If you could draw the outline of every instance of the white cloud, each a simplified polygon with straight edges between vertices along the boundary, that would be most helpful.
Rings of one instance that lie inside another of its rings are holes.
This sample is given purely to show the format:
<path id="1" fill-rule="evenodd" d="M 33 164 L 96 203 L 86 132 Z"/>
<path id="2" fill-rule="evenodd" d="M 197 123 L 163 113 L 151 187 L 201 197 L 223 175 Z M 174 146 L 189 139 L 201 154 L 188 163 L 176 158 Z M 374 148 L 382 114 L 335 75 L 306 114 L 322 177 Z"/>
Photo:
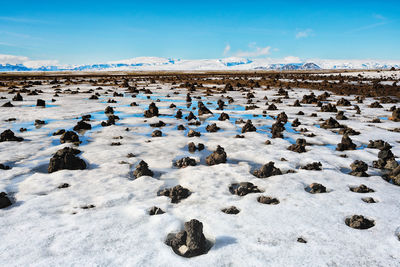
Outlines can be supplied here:
<path id="1" fill-rule="evenodd" d="M 231 50 L 231 46 L 228 44 L 227 44 L 224 49 L 223 54 L 223 55 L 227 55 L 230 51 Z"/>
<path id="2" fill-rule="evenodd" d="M 300 63 L 303 61 L 298 57 L 292 56 L 288 56 L 283 59 L 283 60 L 288 63 Z"/>
<path id="3" fill-rule="evenodd" d="M 27 57 L 23 56 L 18 56 L 12 55 L 0 54 L 0 64 L 4 65 L 7 64 L 14 65 L 18 64 L 22 64 L 27 67 L 34 68 L 40 67 L 41 66 L 46 66 L 57 65 L 59 61 L 55 60 L 31 60 Z"/>
<path id="4" fill-rule="evenodd" d="M 311 29 L 305 29 L 307 30 L 299 31 L 297 32 L 295 36 L 296 38 L 297 39 L 306 38 L 312 35 L 313 34 L 313 30 Z"/>
<path id="5" fill-rule="evenodd" d="M 270 54 L 271 48 L 270 46 L 265 46 L 267 47 L 255 47 L 255 49 L 251 51 L 239 51 L 235 53 L 235 56 L 240 57 L 257 57 L 266 55 Z M 252 47 L 255 45 L 253 43 L 249 45 Z"/>

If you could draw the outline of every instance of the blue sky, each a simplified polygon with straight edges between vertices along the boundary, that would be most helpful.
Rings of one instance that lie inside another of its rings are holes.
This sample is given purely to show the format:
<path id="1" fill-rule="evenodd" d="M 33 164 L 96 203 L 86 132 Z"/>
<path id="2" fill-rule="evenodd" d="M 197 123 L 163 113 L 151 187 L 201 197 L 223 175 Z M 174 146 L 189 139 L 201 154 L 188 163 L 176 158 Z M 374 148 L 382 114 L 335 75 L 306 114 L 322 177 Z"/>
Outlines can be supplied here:
<path id="1" fill-rule="evenodd" d="M 2 1 L 0 11 L 0 54 L 25 56 L 33 60 L 41 60 L 54 59 L 63 64 L 77 64 L 103 62 L 142 56 L 151 56 L 189 59 L 218 58 L 233 56 L 283 58 L 289 56 L 305 58 L 352 59 L 400 59 L 400 1 L 198 1 L 67 1 L 56 1 Z"/>

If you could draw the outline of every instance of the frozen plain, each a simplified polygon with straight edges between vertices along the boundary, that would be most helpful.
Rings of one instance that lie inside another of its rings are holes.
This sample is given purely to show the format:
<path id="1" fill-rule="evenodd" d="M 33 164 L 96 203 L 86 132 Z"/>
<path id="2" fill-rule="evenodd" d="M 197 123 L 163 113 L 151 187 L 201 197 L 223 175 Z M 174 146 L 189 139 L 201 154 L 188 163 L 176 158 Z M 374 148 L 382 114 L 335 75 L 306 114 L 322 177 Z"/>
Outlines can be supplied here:
<path id="1" fill-rule="evenodd" d="M 4 266 L 46 266 L 50 265 L 85 266 L 307 266 L 398 266 L 400 262 L 400 243 L 396 235 L 400 232 L 400 188 L 383 180 L 380 171 L 371 167 L 372 161 L 377 159 L 378 150 L 366 148 L 369 140 L 381 139 L 390 143 L 394 154 L 400 156 L 400 133 L 387 130 L 399 127 L 399 123 L 387 120 L 391 113 L 387 110 L 394 104 L 384 104 L 382 109 L 368 108 L 375 99 L 367 98 L 360 106 L 362 114 L 358 115 L 351 107 L 337 107 L 344 111 L 349 120 L 340 122 L 362 133 L 351 137 L 359 149 L 343 152 L 335 151 L 336 144 L 340 142 L 342 136 L 315 125 L 336 114 L 321 112 L 313 105 L 291 106 L 295 100 L 311 92 L 305 89 L 289 89 L 289 99 L 282 99 L 283 103 L 275 103 L 279 110 L 266 112 L 269 116 L 263 117 L 264 97 L 275 100 L 277 90 L 252 89 L 259 109 L 244 111 L 247 100 L 243 92 L 237 91 L 207 96 L 200 89 L 192 93 L 192 98 L 198 95 L 214 115 L 202 117 L 202 126 L 188 126 L 186 131 L 176 131 L 177 126 L 188 122 L 174 118 L 177 109 L 181 108 L 185 115 L 197 105 L 195 98 L 188 109 L 185 101 L 187 90 L 183 88 L 171 89 L 173 85 L 138 82 L 138 87 L 145 87 L 153 92 L 148 100 L 146 94 L 140 93 L 134 99 L 128 93 L 121 97 L 112 97 L 112 91 L 105 95 L 106 90 L 125 92 L 120 87 L 103 85 L 101 91 L 86 83 L 70 86 L 61 85 L 61 91 L 79 88 L 80 94 L 62 94 L 52 103 L 54 91 L 49 84 L 29 88 L 43 90 L 43 94 L 36 96 L 24 96 L 24 102 L 13 102 L 14 108 L 0 108 L 0 133 L 9 128 L 26 140 L 22 142 L 0 142 L 0 163 L 11 166 L 11 170 L 1 170 L 0 192 L 6 192 L 12 197 L 13 205 L 0 211 L 0 260 Z M 64 170 L 49 174 L 46 169 L 51 157 L 57 150 L 72 144 L 60 144 L 59 137 L 51 134 L 59 129 L 70 129 L 86 114 L 92 114 L 92 129 L 81 135 L 80 156 L 88 165 L 87 170 Z M 164 241 L 168 233 L 180 231 L 184 222 L 194 218 L 203 222 L 205 236 L 215 244 L 207 254 L 188 259 L 177 256 Z M 270 128 L 274 121 L 270 116 L 275 116 L 283 111 L 288 115 L 290 122 L 297 118 L 315 137 L 309 138 L 289 127 L 284 133 L 285 139 L 271 138 Z M 190 189 L 191 195 L 177 204 L 172 204 L 167 197 L 157 196 L 158 190 L 178 184 Z M 262 179 L 252 176 L 251 171 L 272 160 L 281 171 L 293 170 L 297 172 Z M 229 193 L 228 186 L 235 182 L 251 182 L 264 192 L 240 197 Z M 344 222 L 345 218 L 354 214 L 360 214 L 375 220 L 375 226 L 366 230 L 351 229 Z M 221 144 L 228 156 L 227 163 L 208 167 L 203 160 Z M 353 160 L 362 160 L 368 163 L 370 177 L 364 178 L 348 175 Z M 132 172 L 140 160 L 144 160 L 155 173 L 155 177 L 132 178 Z M 103 109 L 112 105 L 120 119 L 115 126 L 101 127 L 100 122 L 106 120 Z M 240 131 L 243 124 L 235 124 L 235 119 L 251 119 L 257 131 L 244 134 L 245 138 L 234 138 Z M 298 138 L 304 138 L 310 143 L 305 154 L 286 150 Z M 185 156 L 195 158 L 198 164 L 181 169 L 173 167 L 172 162 Z M 303 189 L 315 181 L 327 187 L 328 194 L 310 194 Z M 161 116 L 147 119 L 142 114 L 153 100 L 160 109 Z M 223 111 L 216 110 L 216 101 L 229 95 L 236 100 Z M 154 128 L 147 125 L 163 120 L 168 125 L 161 128 L 163 137 L 150 137 Z M 279 205 L 266 205 L 256 202 L 259 195 L 273 196 L 279 199 Z M 373 189 L 374 193 L 362 194 L 351 192 L 348 187 L 364 184 Z M 299 167 L 317 161 L 322 163 L 322 171 L 302 171 Z M 188 142 L 203 143 L 207 149 L 200 152 L 190 153 L 187 148 Z M 223 214 L 220 209 L 235 205 L 241 212 L 236 215 Z M 222 129 L 215 133 L 205 132 L 204 126 L 214 122 Z M 148 212 L 153 205 L 161 208 L 167 213 L 149 217 Z M 102 96 L 97 100 L 88 100 L 92 93 L 82 93 L 92 88 Z M 186 137 L 189 128 L 200 130 L 201 137 Z M 47 108 L 40 108 L 35 106 L 37 98 L 47 99 Z M 228 121 L 217 121 L 218 115 L 223 112 L 232 118 Z M 47 124 L 37 129 L 33 123 L 36 119 L 45 120 Z M 370 196 L 377 200 L 374 204 L 365 203 L 360 198 Z M 343 97 L 333 95 L 328 99 L 333 103 Z M 63 183 L 71 184 L 66 190 L 56 188 Z M 381 123 L 369 123 L 373 118 L 381 117 Z M 296 242 L 299 236 L 307 240 L 306 244 Z M 121 142 L 122 146 L 110 146 L 115 141 Z M 344 97 L 354 103 L 354 95 Z M 21 133 L 17 130 L 24 126 L 28 131 Z M 91 209 L 81 209 L 86 205 L 96 205 Z M 118 103 L 105 103 L 110 97 Z M 10 118 L 16 118 L 16 122 L 4 122 Z M 317 112 L 318 118 L 306 116 Z M 5 92 L 1 92 L 0 96 L 12 97 Z M 171 103 L 177 105 L 176 109 L 169 108 Z M 139 106 L 129 106 L 134 100 Z M 296 115 L 301 109 L 305 116 Z M 135 157 L 127 158 L 128 153 L 133 153 Z M 270 139 L 271 145 L 263 144 Z M 317 96 L 323 91 L 314 91 Z M 0 106 L 9 100 L 3 99 Z"/>

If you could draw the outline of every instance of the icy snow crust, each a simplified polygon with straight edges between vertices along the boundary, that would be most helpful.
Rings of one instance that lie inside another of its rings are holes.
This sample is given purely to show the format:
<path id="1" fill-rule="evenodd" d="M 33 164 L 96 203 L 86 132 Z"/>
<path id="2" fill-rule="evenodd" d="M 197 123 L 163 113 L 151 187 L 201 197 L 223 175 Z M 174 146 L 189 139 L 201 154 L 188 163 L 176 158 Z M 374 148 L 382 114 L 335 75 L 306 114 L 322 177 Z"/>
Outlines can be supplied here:
<path id="1" fill-rule="evenodd" d="M 349 117 L 348 121 L 338 121 L 362 133 L 351 137 L 358 147 L 355 151 L 335 152 L 336 144 L 340 142 L 342 136 L 316 126 L 315 118 L 295 115 L 301 109 L 308 115 L 316 111 L 319 117 L 326 119 L 335 114 L 319 112 L 314 105 L 290 106 L 310 90 L 298 89 L 289 91 L 290 99 L 283 99 L 283 104 L 275 103 L 279 110 L 267 112 L 269 116 L 285 111 L 291 121 L 298 117 L 304 127 L 317 136 L 309 139 L 286 124 L 285 139 L 271 139 L 270 128 L 274 121 L 270 116 L 261 117 L 265 101 L 257 103 L 261 108 L 249 111 L 243 110 L 247 100 L 240 91 L 228 92 L 236 101 L 224 110 L 232 118 L 228 121 L 217 121 L 220 111 L 216 110 L 219 94 L 207 97 L 198 90 L 191 96 L 202 95 L 202 101 L 215 115 L 201 118 L 206 121 L 199 127 L 190 126 L 184 131 L 177 131 L 176 126 L 187 122 L 173 117 L 177 109 L 169 109 L 171 102 L 183 110 L 184 116 L 198 104 L 195 100 L 188 109 L 185 100 L 187 90 L 175 89 L 181 94 L 173 95 L 169 84 L 141 84 L 154 91 L 150 99 L 141 93 L 134 99 L 128 93 L 123 97 L 112 97 L 119 103 L 107 104 L 108 97 L 103 94 L 107 89 L 123 90 L 119 88 L 103 86 L 100 100 L 88 100 L 91 94 L 62 94 L 55 103 L 49 102 L 55 92 L 47 85 L 33 87 L 46 93 L 36 96 L 24 96 L 24 102 L 13 102 L 15 108 L 0 108 L 0 132 L 10 128 L 25 141 L 0 143 L 0 163 L 11 166 L 12 170 L 0 171 L 0 192 L 5 191 L 12 197 L 13 205 L 0 211 L 0 261 L 3 266 L 52 266 L 56 265 L 77 266 L 340 266 L 398 266 L 400 261 L 400 243 L 395 233 L 400 230 L 400 188 L 383 180 L 379 170 L 369 167 L 370 177 L 361 178 L 348 175 L 353 160 L 362 160 L 371 165 L 377 158 L 378 150 L 365 148 L 369 140 L 382 139 L 390 143 L 394 154 L 400 156 L 400 133 L 387 131 L 400 125 L 387 119 L 391 114 L 387 109 L 394 104 L 383 104 L 384 109 L 374 109 L 366 107 L 375 100 L 367 98 L 361 106 L 362 114 L 357 116 L 351 107 L 337 107 Z M 72 144 L 60 144 L 59 137 L 51 134 L 59 129 L 72 129 L 79 117 L 90 113 L 92 129 L 81 135 L 80 156 L 89 165 L 87 170 L 64 170 L 47 174 L 48 161 L 56 151 Z M 205 236 L 215 244 L 207 254 L 189 259 L 178 256 L 164 242 L 168 233 L 183 230 L 183 223 L 194 218 L 203 222 Z M 157 195 L 158 190 L 178 184 L 191 190 L 191 196 L 173 205 L 167 197 Z M 292 168 L 297 172 L 262 179 L 256 178 L 250 172 L 271 160 L 284 172 Z M 241 197 L 229 193 L 228 186 L 236 182 L 251 182 L 265 192 Z M 353 229 L 345 225 L 344 219 L 354 214 L 360 214 L 375 220 L 376 226 L 366 230 Z M 228 163 L 212 166 L 205 165 L 205 157 L 215 150 L 218 144 L 224 147 L 228 157 Z M 155 178 L 145 176 L 133 180 L 132 170 L 143 159 L 155 173 Z M 243 125 L 233 123 L 240 118 L 251 119 L 258 131 L 245 133 L 245 139 L 234 138 Z M 115 126 L 104 127 L 99 124 L 105 119 L 104 108 L 112 105 L 120 119 Z M 186 156 L 194 157 L 199 165 L 181 169 L 173 168 L 172 161 Z M 305 153 L 299 154 L 286 149 L 298 138 L 305 138 L 310 145 Z M 161 116 L 145 119 L 142 114 L 149 104 L 156 99 Z M 303 189 L 314 181 L 327 187 L 328 193 L 311 195 Z M 151 139 L 152 128 L 147 125 L 163 120 L 168 125 L 160 129 L 164 136 Z M 275 90 L 254 89 L 255 99 L 277 98 Z M 186 146 L 191 141 L 205 143 L 206 150 L 189 154 Z M 356 186 L 364 184 L 373 189 L 375 193 L 359 194 L 350 191 L 348 186 Z M 322 171 L 300 171 L 299 167 L 315 161 L 322 162 Z M 266 205 L 256 202 L 260 195 L 275 197 L 281 202 L 277 205 Z M 235 205 L 241 212 L 236 215 L 223 214 L 220 209 Z M 214 134 L 204 131 L 205 126 L 214 122 L 222 129 Z M 52 106 L 44 108 L 35 108 L 36 98 L 46 99 Z M 148 211 L 154 205 L 167 212 L 161 215 L 149 216 Z M 186 136 L 189 129 L 201 130 L 201 137 L 190 138 Z M 379 203 L 371 204 L 363 202 L 360 198 L 372 196 Z M 47 124 L 37 129 L 33 124 L 35 119 L 45 120 Z M 122 136 L 121 146 L 109 146 L 117 136 Z M 86 84 L 78 85 L 81 91 L 96 88 Z M 368 121 L 380 116 L 383 123 L 373 124 Z M 56 188 L 63 183 L 71 184 L 70 188 L 60 189 Z M 307 239 L 306 245 L 295 241 L 300 237 Z M 3 122 L 10 117 L 16 117 L 16 122 Z M 90 210 L 80 208 L 91 204 L 96 206 Z M 133 101 L 139 103 L 137 107 L 128 106 Z M 61 86 L 75 91 L 76 86 Z M 27 132 L 19 133 L 21 127 L 28 128 Z M 137 157 L 127 158 L 127 153 L 133 153 Z M 271 140 L 272 145 L 263 145 L 267 139 Z M 1 91 L 0 96 L 11 97 L 6 93 Z M 335 102 L 342 96 L 331 96 Z M 339 157 L 345 153 L 349 158 Z M 0 100 L 1 105 L 9 100 Z"/>

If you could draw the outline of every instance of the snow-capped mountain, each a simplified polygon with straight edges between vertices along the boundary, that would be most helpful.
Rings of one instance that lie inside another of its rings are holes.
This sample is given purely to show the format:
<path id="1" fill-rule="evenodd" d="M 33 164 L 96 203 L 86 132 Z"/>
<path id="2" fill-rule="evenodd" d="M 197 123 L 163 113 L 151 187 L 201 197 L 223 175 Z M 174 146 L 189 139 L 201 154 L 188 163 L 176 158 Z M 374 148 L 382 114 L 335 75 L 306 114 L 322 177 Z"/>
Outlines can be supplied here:
<path id="1" fill-rule="evenodd" d="M 0 72 L 15 71 L 130 71 L 173 70 L 261 70 L 307 70 L 330 69 L 381 69 L 400 68 L 400 62 L 392 61 L 364 60 L 325 60 L 321 59 L 301 60 L 294 58 L 277 59 L 265 58 L 250 59 L 244 58 L 233 57 L 221 59 L 214 59 L 178 60 L 168 58 L 150 57 L 139 57 L 135 58 L 97 64 L 77 65 L 68 65 L 66 66 L 54 64 L 45 64 L 41 65 L 40 62 L 34 64 L 30 61 L 17 63 L 0 62 Z"/>

